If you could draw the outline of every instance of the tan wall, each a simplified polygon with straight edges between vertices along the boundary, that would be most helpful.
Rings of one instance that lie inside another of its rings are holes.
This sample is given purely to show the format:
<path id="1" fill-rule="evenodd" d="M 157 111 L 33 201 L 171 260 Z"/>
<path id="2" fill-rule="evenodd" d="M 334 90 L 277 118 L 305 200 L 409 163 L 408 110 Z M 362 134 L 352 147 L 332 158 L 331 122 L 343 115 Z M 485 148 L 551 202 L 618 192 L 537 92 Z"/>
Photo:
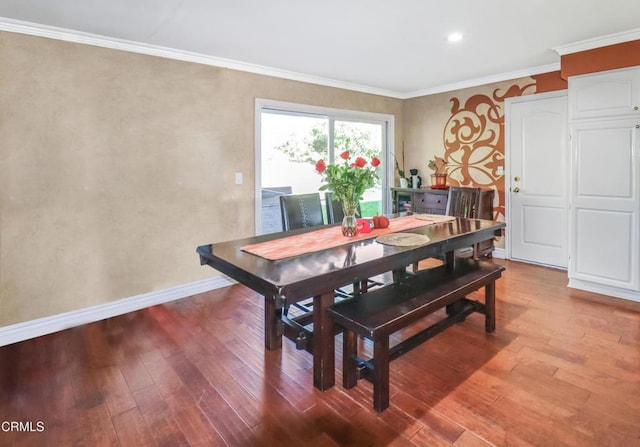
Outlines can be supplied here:
<path id="1" fill-rule="evenodd" d="M 0 32 L 0 289 L 0 327 L 74 310 L 210 277 L 215 271 L 199 266 L 195 246 L 254 234 L 254 109 L 256 97 L 314 105 L 396 115 L 396 148 L 402 147 L 402 101 L 389 98 L 195 64 L 24 35 Z M 234 185 L 234 172 L 244 172 L 244 185 Z"/>

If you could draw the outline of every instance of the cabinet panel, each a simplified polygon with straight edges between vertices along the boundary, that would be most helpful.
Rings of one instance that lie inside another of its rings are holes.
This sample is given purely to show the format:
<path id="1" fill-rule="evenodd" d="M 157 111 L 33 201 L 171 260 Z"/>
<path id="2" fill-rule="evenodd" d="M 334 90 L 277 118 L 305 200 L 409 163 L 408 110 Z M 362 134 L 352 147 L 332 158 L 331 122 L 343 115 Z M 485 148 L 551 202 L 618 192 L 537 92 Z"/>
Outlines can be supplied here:
<path id="1" fill-rule="evenodd" d="M 594 74 L 575 76 L 569 78 L 569 111 L 571 120 L 587 118 L 597 118 L 636 114 L 640 115 L 640 68 L 630 68 L 615 70 Z"/>
<path id="2" fill-rule="evenodd" d="M 577 182 L 577 196 L 617 197 L 631 198 L 633 183 L 633 138 L 635 130 L 635 121 L 622 120 L 614 122 L 603 122 L 585 125 L 577 128 L 574 136 L 577 140 L 576 164 Z"/>
<path id="3" fill-rule="evenodd" d="M 637 252 L 637 242 L 633 228 L 633 214 L 621 212 L 586 209 L 579 209 L 576 213 L 576 256 L 574 278 L 632 289 L 637 287 Z"/>
<path id="4" fill-rule="evenodd" d="M 638 172 L 640 165 L 637 149 L 640 118 L 579 122 L 571 126 L 572 140 L 571 230 L 570 247 L 571 255 L 569 273 L 570 278 L 631 290 L 640 290 L 640 187 L 638 181 Z"/>

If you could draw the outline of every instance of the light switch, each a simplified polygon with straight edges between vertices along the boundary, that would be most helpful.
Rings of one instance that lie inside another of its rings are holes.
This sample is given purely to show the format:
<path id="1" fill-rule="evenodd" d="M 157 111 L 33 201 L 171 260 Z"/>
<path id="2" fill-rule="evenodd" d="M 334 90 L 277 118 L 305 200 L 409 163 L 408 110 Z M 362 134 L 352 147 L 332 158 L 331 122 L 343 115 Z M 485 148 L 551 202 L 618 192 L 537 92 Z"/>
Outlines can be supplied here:
<path id="1" fill-rule="evenodd" d="M 243 176 L 242 172 L 236 172 L 235 175 L 235 184 L 237 185 L 241 185 L 243 182 Z"/>
<path id="2" fill-rule="evenodd" d="M 500 176 L 504 175 L 504 167 L 500 166 L 499 165 L 496 169 L 496 174 Z"/>

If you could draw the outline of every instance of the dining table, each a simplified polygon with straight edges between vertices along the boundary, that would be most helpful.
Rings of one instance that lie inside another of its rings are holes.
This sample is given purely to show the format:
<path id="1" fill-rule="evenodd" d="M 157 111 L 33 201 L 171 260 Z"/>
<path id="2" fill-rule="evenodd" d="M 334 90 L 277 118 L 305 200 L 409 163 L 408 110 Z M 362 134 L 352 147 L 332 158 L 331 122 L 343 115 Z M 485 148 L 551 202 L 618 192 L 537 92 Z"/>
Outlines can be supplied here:
<path id="1" fill-rule="evenodd" d="M 207 265 L 261 295 L 264 300 L 264 339 L 266 350 L 281 349 L 284 330 L 283 316 L 288 306 L 313 297 L 312 329 L 313 333 L 309 350 L 313 356 L 313 385 L 320 390 L 327 390 L 335 384 L 335 337 L 334 326 L 327 309 L 333 305 L 337 289 L 391 272 L 396 279 L 407 272 L 407 267 L 427 258 L 438 258 L 451 265 L 455 263 L 455 251 L 502 235 L 505 222 L 434 215 L 407 214 L 390 216 L 388 228 L 375 228 L 367 233 L 360 233 L 354 237 L 342 236 L 340 225 L 325 225 L 201 245 L 196 249 L 201 265 Z M 407 240 L 398 236 L 410 235 L 415 242 L 393 244 L 385 241 L 392 241 L 388 234 L 396 234 L 398 240 Z"/>

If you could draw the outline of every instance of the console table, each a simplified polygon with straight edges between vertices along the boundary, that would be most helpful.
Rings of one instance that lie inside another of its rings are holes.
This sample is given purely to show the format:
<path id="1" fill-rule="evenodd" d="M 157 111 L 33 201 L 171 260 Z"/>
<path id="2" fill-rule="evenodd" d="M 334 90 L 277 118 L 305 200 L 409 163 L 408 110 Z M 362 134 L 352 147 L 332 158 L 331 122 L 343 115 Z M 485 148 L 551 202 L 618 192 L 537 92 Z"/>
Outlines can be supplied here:
<path id="1" fill-rule="evenodd" d="M 416 213 L 437 214 L 445 214 L 448 195 L 448 190 L 442 189 L 420 188 L 422 189 L 404 188 L 391 187 L 392 201 L 392 212 L 395 213 L 407 211 L 412 211 Z M 404 207 L 408 202 L 412 206 Z"/>

